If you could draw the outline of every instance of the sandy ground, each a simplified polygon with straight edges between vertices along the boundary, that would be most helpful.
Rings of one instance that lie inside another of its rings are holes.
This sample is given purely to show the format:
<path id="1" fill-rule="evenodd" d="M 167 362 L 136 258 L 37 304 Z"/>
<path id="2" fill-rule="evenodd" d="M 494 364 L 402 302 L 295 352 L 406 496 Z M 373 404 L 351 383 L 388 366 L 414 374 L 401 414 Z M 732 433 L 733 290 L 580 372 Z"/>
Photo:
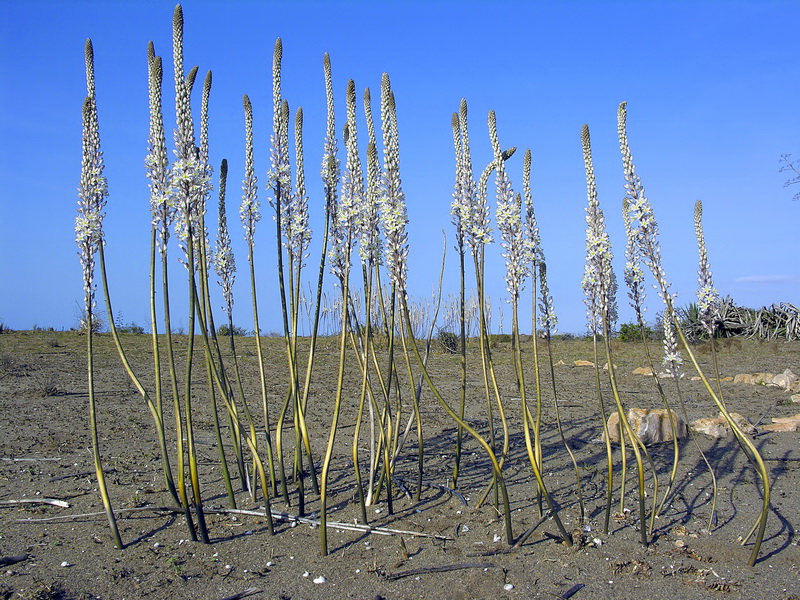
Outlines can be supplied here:
<path id="1" fill-rule="evenodd" d="M 520 547 L 509 550 L 503 523 L 492 501 L 475 506 L 492 474 L 485 454 L 473 440 L 466 441 L 457 495 L 449 491 L 456 427 L 426 389 L 421 402 L 425 442 L 424 487 L 415 503 L 417 442 L 413 432 L 399 457 L 391 515 L 384 495 L 369 510 L 370 525 L 408 531 L 393 535 L 329 529 L 330 556 L 320 556 L 319 527 L 277 520 L 271 537 L 263 515 L 207 514 L 211 544 L 190 541 L 183 514 L 155 509 L 172 505 L 163 483 L 154 427 L 143 400 L 127 380 L 108 335 L 97 337 L 96 379 L 102 455 L 125 549 L 115 550 L 104 516 L 78 516 L 103 510 L 93 471 L 87 412 L 85 337 L 69 332 L 21 332 L 0 335 L 0 558 L 27 555 L 27 559 L 0 567 L 0 599 L 224 598 L 250 590 L 253 598 L 386 598 L 571 598 L 575 600 L 675 598 L 800 598 L 800 433 L 757 432 L 753 437 L 769 469 L 772 488 L 771 511 L 758 564 L 746 566 L 753 544 L 741 545 L 761 507 L 759 479 L 733 438 L 697 438 L 719 479 L 718 522 L 709 533 L 711 478 L 693 442 L 683 441 L 677 481 L 646 547 L 640 541 L 635 468 L 629 468 L 624 508 L 619 508 L 620 455 L 615 449 L 614 517 L 608 534 L 603 534 L 606 462 L 592 368 L 573 366 L 576 359 L 592 360 L 591 344 L 582 340 L 554 341 L 555 372 L 567 440 L 578 459 L 587 518 L 580 522 L 574 472 L 555 428 L 549 378 L 545 378 L 544 480 L 576 545 L 565 547 L 552 518 L 544 521 Z M 510 446 L 506 469 L 515 538 L 540 521 L 535 481 L 526 455 L 508 342 L 497 342 L 493 350 L 509 422 Z M 359 377 L 351 363 L 330 478 L 329 520 L 344 523 L 360 521 L 351 451 Z M 202 363 L 195 371 L 195 422 L 205 509 L 228 509 Z M 742 341 L 720 349 L 720 375 L 800 369 L 800 343 Z M 308 421 L 316 460 L 321 458 L 330 427 L 337 353 L 335 340 L 325 340 L 315 371 Z M 781 388 L 722 383 L 728 407 L 760 425 L 800 412 Z M 641 345 L 615 343 L 615 360 L 625 407 L 655 408 L 661 405 L 652 378 L 630 374 L 645 363 Z M 287 388 L 282 339 L 266 339 L 270 410 L 276 413 Z M 470 350 L 468 420 L 486 435 L 487 422 L 479 355 Z M 238 349 L 251 410 L 263 422 L 253 338 L 240 338 Z M 458 357 L 435 351 L 429 367 L 446 397 L 456 403 L 459 377 Z M 709 395 L 688 375 L 681 383 L 690 419 L 717 415 Z M 149 336 L 130 336 L 124 337 L 134 365 L 148 386 L 152 385 Z M 670 443 L 650 447 L 663 492 L 673 457 Z M 290 484 L 291 506 L 273 498 L 272 510 L 297 515 L 297 487 Z M 315 519 L 320 499 L 307 489 L 306 516 Z M 246 492 L 236 491 L 239 509 L 257 509 Z M 19 501 L 45 498 L 63 500 L 69 507 Z M 710 368 L 711 354 L 698 347 L 703 368 Z M 524 345 L 526 366 L 532 370 L 531 343 Z M 288 427 L 286 456 L 293 450 L 294 431 Z M 674 381 L 663 381 L 670 398 L 675 401 Z M 174 425 L 168 442 L 174 460 Z"/>

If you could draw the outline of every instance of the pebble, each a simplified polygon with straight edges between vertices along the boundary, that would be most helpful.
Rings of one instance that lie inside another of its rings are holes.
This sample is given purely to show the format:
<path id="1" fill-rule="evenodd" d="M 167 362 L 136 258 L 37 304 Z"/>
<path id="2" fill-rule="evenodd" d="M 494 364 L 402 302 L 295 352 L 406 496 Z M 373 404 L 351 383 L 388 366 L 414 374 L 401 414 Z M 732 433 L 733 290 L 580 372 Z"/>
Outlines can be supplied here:
<path id="1" fill-rule="evenodd" d="M 313 580 L 313 583 L 318 584 L 322 584 L 327 582 L 327 579 L 323 576 L 319 576 Z"/>
<path id="2" fill-rule="evenodd" d="M 512 584 L 505 584 L 504 586 L 504 590 L 507 591 L 511 591 L 514 587 L 514 585 Z"/>
<path id="3" fill-rule="evenodd" d="M 73 566 L 67 561 L 63 561 L 60 565 L 60 566 L 65 568 Z"/>

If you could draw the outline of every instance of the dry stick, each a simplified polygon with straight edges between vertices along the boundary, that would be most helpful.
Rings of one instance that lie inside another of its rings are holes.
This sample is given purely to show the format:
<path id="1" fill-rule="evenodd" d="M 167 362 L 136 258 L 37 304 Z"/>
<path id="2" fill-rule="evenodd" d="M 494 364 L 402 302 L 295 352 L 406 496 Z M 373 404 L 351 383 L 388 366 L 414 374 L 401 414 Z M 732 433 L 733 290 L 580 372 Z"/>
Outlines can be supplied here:
<path id="1" fill-rule="evenodd" d="M 0 566 L 9 566 L 26 560 L 31 556 L 28 554 L 22 554 L 20 555 L 16 555 L 4 557 L 0 557 Z"/>
<path id="2" fill-rule="evenodd" d="M 70 505 L 66 502 L 62 500 L 47 498 L 23 498 L 25 499 L 9 500 L 0 500 L 0 505 L 17 505 L 26 503 L 41 504 L 47 504 L 69 509 Z M 89 472 L 86 474 L 90 474 L 93 472 Z"/>
<path id="3" fill-rule="evenodd" d="M 453 541 L 451 537 L 438 534 L 431 534 L 409 530 L 402 530 L 383 527 L 339 522 L 327 522 L 328 527 L 341 530 L 362 532 L 368 534 L 384 535 L 388 536 L 395 535 L 404 535 L 446 541 Z M 61 516 L 30 519 L 16 519 L 16 523 L 37 523 L 61 521 L 101 516 L 105 514 L 104 512 L 93 512 L 74 515 L 65 515 Z M 306 524 L 316 527 L 321 525 L 322 521 L 278 511 L 271 511 L 272 518 L 280 521 Z M 205 513 L 224 515 L 228 514 L 264 517 L 264 506 L 258 510 L 236 509 L 217 509 L 207 508 Z M 183 511 L 178 507 L 166 507 L 148 506 L 144 507 L 125 508 L 117 510 L 121 514 L 134 513 L 143 511 L 172 513 L 177 514 Z"/>
<path id="4" fill-rule="evenodd" d="M 239 600 L 242 598 L 262 592 L 262 590 L 258 588 L 252 587 L 240 592 L 225 597 L 220 600 Z"/>
<path id="5" fill-rule="evenodd" d="M 400 572 L 385 576 L 389 580 L 395 580 L 409 576 L 413 576 L 431 573 L 437 573 L 472 568 L 479 568 L 483 569 L 492 568 L 496 565 L 492 563 L 485 562 L 481 563 L 464 563 L 451 565 L 421 568 Z"/>

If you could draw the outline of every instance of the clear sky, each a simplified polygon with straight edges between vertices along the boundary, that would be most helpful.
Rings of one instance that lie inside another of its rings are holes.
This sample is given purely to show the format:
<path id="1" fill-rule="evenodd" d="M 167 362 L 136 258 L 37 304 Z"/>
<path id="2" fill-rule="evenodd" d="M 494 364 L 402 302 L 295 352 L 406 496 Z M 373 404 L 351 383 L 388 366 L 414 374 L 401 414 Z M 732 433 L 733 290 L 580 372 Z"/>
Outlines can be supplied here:
<path id="1" fill-rule="evenodd" d="M 800 304 L 800 262 L 797 250 L 800 209 L 778 166 L 784 152 L 800 160 L 800 36 L 800 2 L 752 1 L 635 2 L 555 1 L 213 2 L 185 1 L 185 64 L 214 72 L 211 100 L 211 163 L 229 159 L 228 214 L 239 270 L 235 291 L 237 323 L 252 329 L 245 249 L 237 211 L 244 158 L 242 94 L 248 93 L 254 105 L 256 167 L 264 216 L 255 238 L 262 329 L 279 330 L 274 238 L 265 188 L 271 126 L 271 55 L 277 36 L 284 40 L 283 91 L 292 108 L 304 107 L 306 173 L 312 205 L 311 224 L 318 242 L 322 221 L 320 172 L 325 106 L 322 57 L 328 51 L 332 61 L 339 132 L 343 125 L 346 80 L 353 78 L 359 91 L 371 87 L 376 110 L 381 74 L 388 71 L 397 100 L 403 182 L 410 221 L 409 285 L 412 296 L 429 296 L 437 281 L 443 229 L 449 238 L 445 292 L 457 291 L 458 273 L 450 211 L 455 167 L 450 119 L 463 97 L 469 102 L 473 157 L 477 170 L 491 158 L 486 122 L 488 110 L 496 110 L 501 144 L 521 148 L 507 166 L 515 188 L 521 191 L 522 149 L 532 148 L 534 201 L 561 331 L 585 332 L 582 290 L 586 191 L 579 132 L 584 122 L 590 126 L 600 202 L 611 233 L 620 278 L 625 241 L 620 208 L 623 182 L 616 127 L 617 105 L 628 100 L 628 131 L 633 156 L 660 225 L 665 268 L 681 306 L 695 300 L 697 260 L 692 209 L 697 198 L 704 202 L 707 246 L 717 288 L 741 305 L 755 307 L 785 301 Z M 0 175 L 4 184 L 0 200 L 0 321 L 15 329 L 75 326 L 83 286 L 73 233 L 80 170 L 81 107 L 85 93 L 83 46 L 87 36 L 94 42 L 100 127 L 110 191 L 105 226 L 112 298 L 124 321 L 149 324 L 148 287 L 149 220 L 147 183 L 143 167 L 148 131 L 146 48 L 150 39 L 164 59 L 168 133 L 174 125 L 171 85 L 171 2 L 3 0 L 0 6 Z M 499 245 L 488 248 L 488 290 L 496 309 L 506 297 Z M 621 289 L 621 321 L 632 319 Z M 318 244 L 313 245 L 307 273 L 315 271 Z M 661 310 L 651 290 L 649 317 Z M 174 253 L 173 282 L 183 276 Z M 173 323 L 185 326 L 178 303 Z"/>

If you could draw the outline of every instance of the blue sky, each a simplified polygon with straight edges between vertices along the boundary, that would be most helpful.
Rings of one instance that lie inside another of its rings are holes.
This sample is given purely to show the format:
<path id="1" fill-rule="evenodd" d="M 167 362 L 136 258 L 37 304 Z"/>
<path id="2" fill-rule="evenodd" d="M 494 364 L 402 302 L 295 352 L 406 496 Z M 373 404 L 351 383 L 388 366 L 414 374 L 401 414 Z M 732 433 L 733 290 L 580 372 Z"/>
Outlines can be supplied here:
<path id="1" fill-rule="evenodd" d="M 274 242 L 265 189 L 271 126 L 271 55 L 276 37 L 284 40 L 283 92 L 291 107 L 303 106 L 306 172 L 312 204 L 311 226 L 319 238 L 322 214 L 320 172 L 325 106 L 322 58 L 327 51 L 332 59 L 339 131 L 343 124 L 346 80 L 354 78 L 359 95 L 368 86 L 377 102 L 381 74 L 388 71 L 397 100 L 403 184 L 408 204 L 410 245 L 409 284 L 413 296 L 429 296 L 437 280 L 443 228 L 453 249 L 453 229 L 449 212 L 455 170 L 450 117 L 464 97 L 468 100 L 474 164 L 488 163 L 491 153 L 486 124 L 488 110 L 496 110 L 501 145 L 521 148 L 507 166 L 516 190 L 521 190 L 522 149 L 532 148 L 534 200 L 561 332 L 586 330 L 580 278 L 583 270 L 586 190 L 579 134 L 584 122 L 591 130 L 600 204 L 606 214 L 620 276 L 625 243 L 620 209 L 623 182 L 616 128 L 617 104 L 627 100 L 629 140 L 637 167 L 659 221 L 666 272 L 682 306 L 695 299 L 697 257 L 692 218 L 695 200 L 704 201 L 706 241 L 717 288 L 741 305 L 757 307 L 786 300 L 800 305 L 800 268 L 796 248 L 800 208 L 778 167 L 784 152 L 800 158 L 798 2 L 435 2 L 184 2 L 186 65 L 213 71 L 210 136 L 212 165 L 229 160 L 228 213 L 238 264 L 235 320 L 252 328 L 245 249 L 237 213 L 244 158 L 242 94 L 248 93 L 254 105 L 256 166 L 265 215 L 255 241 L 262 329 L 280 329 Z M 112 298 L 124 321 L 148 324 L 149 210 L 144 167 L 148 127 L 146 48 L 150 39 L 171 75 L 171 18 L 174 4 L 160 1 L 54 2 L 4 0 L 0 9 L 0 172 L 4 186 L 0 201 L 0 321 L 13 328 L 75 326 L 82 295 L 81 273 L 73 237 L 81 147 L 81 106 L 85 92 L 83 48 L 87 36 L 94 42 L 100 127 L 110 191 L 105 227 Z M 506 298 L 499 245 L 488 248 L 488 290 L 496 308 Z M 457 257 L 449 251 L 444 291 L 457 291 Z M 172 106 L 171 76 L 165 75 L 165 106 Z M 620 299 L 622 322 L 632 318 L 623 292 Z M 316 271 L 317 243 L 311 249 L 308 273 Z M 649 293 L 650 317 L 660 309 L 654 292 Z M 185 326 L 178 301 L 173 321 Z M 175 258 L 172 281 L 183 276 Z M 175 119 L 168 108 L 166 125 L 171 132 Z"/>

